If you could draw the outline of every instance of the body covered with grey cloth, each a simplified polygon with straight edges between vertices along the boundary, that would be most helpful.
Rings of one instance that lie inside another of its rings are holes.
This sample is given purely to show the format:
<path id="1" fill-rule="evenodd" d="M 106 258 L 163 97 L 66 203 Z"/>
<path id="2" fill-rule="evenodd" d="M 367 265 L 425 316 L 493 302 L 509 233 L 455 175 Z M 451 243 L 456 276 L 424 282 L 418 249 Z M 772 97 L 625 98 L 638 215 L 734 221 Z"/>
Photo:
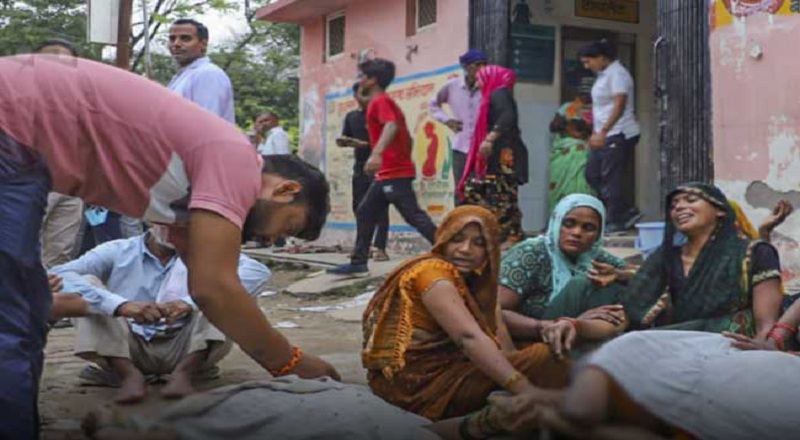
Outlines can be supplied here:
<path id="1" fill-rule="evenodd" d="M 588 363 L 610 374 L 632 399 L 665 422 L 704 440 L 795 439 L 800 438 L 800 357 L 776 351 L 741 351 L 732 347 L 730 340 L 719 334 L 687 331 L 642 331 L 628 334 L 606 344 L 591 357 Z"/>
<path id="2" fill-rule="evenodd" d="M 383 401 L 364 386 L 338 383 L 327 378 L 315 380 L 300 379 L 295 376 L 286 376 L 270 380 L 249 382 L 221 388 L 189 397 L 175 404 L 155 417 L 132 418 L 125 424 L 132 432 L 145 433 L 155 430 L 175 432 L 180 440 L 258 440 L 276 438 L 283 440 L 343 439 L 354 440 L 434 440 L 439 438 L 426 428 L 430 421 L 414 414 L 406 412 Z"/>

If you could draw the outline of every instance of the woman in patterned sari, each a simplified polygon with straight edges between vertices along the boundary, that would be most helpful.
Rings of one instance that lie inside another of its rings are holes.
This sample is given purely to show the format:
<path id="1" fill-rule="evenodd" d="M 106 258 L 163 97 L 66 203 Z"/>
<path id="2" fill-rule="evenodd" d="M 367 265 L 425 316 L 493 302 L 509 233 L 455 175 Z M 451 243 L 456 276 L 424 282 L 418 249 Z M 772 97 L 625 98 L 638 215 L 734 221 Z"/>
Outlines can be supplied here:
<path id="1" fill-rule="evenodd" d="M 559 355 L 563 345 L 567 353 L 574 339 L 598 341 L 614 336 L 624 330 L 624 312 L 617 302 L 618 283 L 630 279 L 634 272 L 623 260 L 612 255 L 601 247 L 606 213 L 602 201 L 592 196 L 575 193 L 562 199 L 553 210 L 547 232 L 542 236 L 525 240 L 511 248 L 502 258 L 500 271 L 498 296 L 505 323 L 515 341 L 548 340 Z M 577 318 L 572 334 L 567 334 L 572 330 L 563 322 L 555 322 L 559 318 Z M 599 290 L 591 288 L 591 295 L 584 293 L 591 286 L 600 286 Z"/>
<path id="2" fill-rule="evenodd" d="M 584 194 L 595 195 L 594 191 L 585 179 L 585 171 L 589 153 L 586 144 L 592 132 L 593 118 L 592 119 L 591 88 L 594 80 L 590 77 L 585 77 L 578 89 L 579 94 L 574 101 L 563 104 L 559 109 L 550 124 L 550 130 L 553 135 L 550 156 L 550 180 L 549 205 L 551 212 L 561 199 L 571 194 Z"/>
<path id="3" fill-rule="evenodd" d="M 497 299 L 497 276 L 499 268 L 498 221 L 492 213 L 480 207 L 462 206 L 452 210 L 437 230 L 436 242 L 431 253 L 409 260 L 391 273 L 370 302 L 364 314 L 364 348 L 361 361 L 368 372 L 369 385 L 374 393 L 390 403 L 433 420 L 464 415 L 485 405 L 487 397 L 492 391 L 503 388 L 515 394 L 525 391 L 537 395 L 544 401 L 556 399 L 558 394 L 545 388 L 560 388 L 566 385 L 569 364 L 557 361 L 546 344 L 537 344 L 515 352 L 501 320 Z"/>
<path id="4" fill-rule="evenodd" d="M 779 316 L 783 299 L 779 258 L 776 249 L 766 242 L 743 238 L 736 228 L 736 216 L 724 194 L 716 186 L 700 183 L 689 183 L 679 187 L 666 197 L 665 215 L 668 219 L 663 244 L 648 258 L 621 297 L 621 301 L 634 327 L 645 328 L 655 326 L 673 329 L 715 332 L 729 331 L 763 339 Z"/>
<path id="5" fill-rule="evenodd" d="M 519 208 L 518 187 L 528 182 L 528 152 L 522 140 L 519 126 L 517 105 L 512 92 L 517 78 L 512 70 L 494 65 L 482 67 L 476 75 L 477 83 L 481 90 L 482 99 L 464 173 L 457 187 L 457 194 L 463 198 L 465 204 L 481 206 L 494 213 L 500 224 L 499 236 L 504 250 L 523 238 L 522 225 L 522 214 Z"/>

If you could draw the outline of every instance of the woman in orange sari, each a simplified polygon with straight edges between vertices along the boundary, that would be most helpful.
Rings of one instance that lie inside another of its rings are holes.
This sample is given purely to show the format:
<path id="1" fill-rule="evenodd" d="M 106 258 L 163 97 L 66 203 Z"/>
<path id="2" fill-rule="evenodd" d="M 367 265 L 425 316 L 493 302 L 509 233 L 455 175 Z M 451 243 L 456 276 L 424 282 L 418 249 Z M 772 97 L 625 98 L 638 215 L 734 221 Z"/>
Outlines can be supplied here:
<path id="1" fill-rule="evenodd" d="M 562 388 L 567 385 L 569 365 L 555 359 L 546 344 L 536 344 L 515 352 L 500 315 L 497 297 L 497 281 L 499 266 L 499 226 L 496 217 L 486 209 L 474 206 L 462 206 L 450 212 L 437 231 L 436 242 L 430 253 L 407 261 L 389 275 L 368 306 L 364 316 L 364 348 L 361 361 L 368 372 L 369 384 L 374 393 L 390 403 L 433 420 L 464 415 L 483 407 L 489 394 L 502 388 L 514 394 L 531 393 L 552 404 L 561 394 L 544 388 Z"/>

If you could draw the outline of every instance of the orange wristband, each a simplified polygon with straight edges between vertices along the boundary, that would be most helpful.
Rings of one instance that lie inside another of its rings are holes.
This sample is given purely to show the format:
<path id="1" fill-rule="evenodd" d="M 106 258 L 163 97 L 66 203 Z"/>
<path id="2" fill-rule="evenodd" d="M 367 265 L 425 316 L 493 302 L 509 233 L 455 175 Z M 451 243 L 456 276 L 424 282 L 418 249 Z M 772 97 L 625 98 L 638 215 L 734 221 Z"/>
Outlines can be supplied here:
<path id="1" fill-rule="evenodd" d="M 271 374 L 276 377 L 283 376 L 291 372 L 299 363 L 302 358 L 302 350 L 298 347 L 293 347 L 293 356 L 284 366 L 277 370 L 273 369 L 267 369 Z"/>

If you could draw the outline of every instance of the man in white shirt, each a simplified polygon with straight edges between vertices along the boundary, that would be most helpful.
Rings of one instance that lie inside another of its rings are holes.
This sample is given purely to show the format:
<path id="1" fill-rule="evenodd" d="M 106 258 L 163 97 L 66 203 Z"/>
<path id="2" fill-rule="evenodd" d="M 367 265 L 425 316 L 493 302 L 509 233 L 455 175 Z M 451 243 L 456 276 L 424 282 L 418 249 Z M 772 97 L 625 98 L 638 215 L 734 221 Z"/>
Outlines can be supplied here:
<path id="1" fill-rule="evenodd" d="M 169 51 L 180 68 L 167 87 L 171 90 L 235 125 L 234 96 L 233 89 L 230 79 L 224 71 L 212 62 L 206 54 L 209 38 L 209 32 L 206 26 L 194 19 L 181 19 L 174 22 L 169 31 Z"/>
<path id="2" fill-rule="evenodd" d="M 585 172 L 586 180 L 598 193 L 608 209 L 608 222 L 606 232 L 611 233 L 620 232 L 631 228 L 643 215 L 627 201 L 624 194 L 625 176 L 625 163 L 633 153 L 640 136 L 640 128 L 634 114 L 634 84 L 631 75 L 616 58 L 616 51 L 606 39 L 592 43 L 580 49 L 578 55 L 583 66 L 597 75 L 592 91 L 592 107 L 594 123 L 594 132 L 589 141 L 591 151 Z"/>
<path id="3" fill-rule="evenodd" d="M 260 114 L 256 117 L 255 122 L 257 149 L 260 155 L 280 155 L 291 154 L 290 141 L 288 134 L 280 125 L 280 119 L 274 112 L 268 111 Z"/>
<path id="4" fill-rule="evenodd" d="M 79 259 L 54 268 L 50 274 L 62 278 L 61 288 L 50 287 L 55 292 L 51 318 L 74 317 L 78 332 L 75 350 L 77 356 L 96 364 L 101 368 L 87 367 L 80 376 L 96 385 L 120 386 L 120 390 L 115 400 L 119 403 L 135 403 L 144 399 L 147 393 L 145 376 L 156 377 L 169 374 L 169 378 L 161 393 L 164 398 L 179 398 L 193 392 L 192 381 L 198 374 L 204 377 L 215 377 L 219 369 L 215 366 L 231 350 L 232 342 L 209 322 L 197 308 L 189 293 L 186 267 L 166 238 L 166 227 L 155 225 L 142 236 L 107 242 L 93 249 Z M 253 298 L 261 292 L 271 274 L 267 267 L 241 254 L 238 267 L 239 280 Z"/>

